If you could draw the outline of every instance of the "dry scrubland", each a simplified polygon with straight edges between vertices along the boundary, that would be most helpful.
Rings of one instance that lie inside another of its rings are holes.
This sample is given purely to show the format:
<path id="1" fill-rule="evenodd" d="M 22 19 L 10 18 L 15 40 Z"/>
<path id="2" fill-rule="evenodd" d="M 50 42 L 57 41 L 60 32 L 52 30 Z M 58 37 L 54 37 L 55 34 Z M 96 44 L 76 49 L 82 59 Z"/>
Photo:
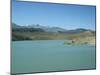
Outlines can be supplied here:
<path id="1" fill-rule="evenodd" d="M 40 32 L 20 32 L 22 33 L 18 32 L 12 32 L 12 36 L 13 38 L 12 39 L 13 41 L 26 40 L 71 40 L 71 42 L 67 42 L 65 41 L 64 44 L 71 44 L 75 45 L 78 44 L 76 45 L 81 44 L 90 44 L 95 45 L 95 33 L 89 32 L 91 31 L 87 31 L 85 32 L 73 34 L 61 33 L 54 33 Z"/>
<path id="2" fill-rule="evenodd" d="M 66 42 L 63 44 L 70 44 L 75 45 L 86 44 L 95 45 L 96 43 L 95 33 L 92 33 L 88 31 L 86 32 L 82 32 L 84 33 L 70 35 L 69 37 L 71 41 L 70 42 Z"/>

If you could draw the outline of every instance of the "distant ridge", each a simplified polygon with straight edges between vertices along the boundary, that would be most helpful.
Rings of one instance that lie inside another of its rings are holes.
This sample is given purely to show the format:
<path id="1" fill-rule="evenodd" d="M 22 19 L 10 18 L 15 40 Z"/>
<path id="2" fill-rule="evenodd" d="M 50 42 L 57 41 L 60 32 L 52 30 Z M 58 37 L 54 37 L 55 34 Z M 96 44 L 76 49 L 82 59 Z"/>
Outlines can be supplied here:
<path id="1" fill-rule="evenodd" d="M 34 25 L 36 24 L 25 26 L 21 26 L 14 23 L 12 23 L 12 29 L 25 29 L 23 28 L 28 29 L 32 29 L 32 28 L 36 30 L 36 29 L 40 29 L 42 31 L 47 32 L 58 33 L 62 33 L 73 34 L 86 32 L 90 32 L 90 33 L 95 31 L 87 29 L 81 28 L 74 29 L 72 30 L 73 29 L 69 30 L 63 28 L 57 27 L 53 27 L 43 26 L 38 24 Z"/>

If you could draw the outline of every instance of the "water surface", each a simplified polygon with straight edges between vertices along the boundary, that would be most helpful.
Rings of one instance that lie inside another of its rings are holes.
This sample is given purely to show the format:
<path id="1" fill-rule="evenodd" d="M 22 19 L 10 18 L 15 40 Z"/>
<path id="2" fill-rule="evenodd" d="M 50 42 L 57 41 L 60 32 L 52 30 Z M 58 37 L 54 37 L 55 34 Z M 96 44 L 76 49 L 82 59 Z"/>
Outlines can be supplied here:
<path id="1" fill-rule="evenodd" d="M 12 42 L 12 65 L 11 63 L 12 67 L 11 66 L 12 70 L 12 73 L 20 73 L 39 72 L 56 71 L 69 70 L 86 69 L 95 69 L 95 46 L 89 45 L 75 45 L 77 46 L 66 45 L 62 44 L 64 43 L 64 40 L 36 40 L 34 41 L 16 41 Z"/>

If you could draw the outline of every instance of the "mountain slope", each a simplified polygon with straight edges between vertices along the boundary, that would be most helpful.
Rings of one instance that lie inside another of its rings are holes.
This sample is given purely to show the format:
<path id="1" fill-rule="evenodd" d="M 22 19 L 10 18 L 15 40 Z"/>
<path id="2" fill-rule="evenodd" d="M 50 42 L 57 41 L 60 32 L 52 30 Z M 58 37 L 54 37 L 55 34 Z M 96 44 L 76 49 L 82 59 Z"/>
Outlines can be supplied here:
<path id="1" fill-rule="evenodd" d="M 35 29 L 33 30 L 38 30 L 46 32 L 58 33 L 62 33 L 73 34 L 80 33 L 88 31 L 92 32 L 92 30 L 80 28 L 71 30 L 64 29 L 59 27 L 51 27 L 39 25 L 40 24 L 35 25 L 21 26 L 18 25 L 14 23 L 12 23 L 12 28 L 14 29 L 18 29 L 18 28 L 22 29 L 26 28 L 24 29 L 31 29 L 29 30 Z"/>

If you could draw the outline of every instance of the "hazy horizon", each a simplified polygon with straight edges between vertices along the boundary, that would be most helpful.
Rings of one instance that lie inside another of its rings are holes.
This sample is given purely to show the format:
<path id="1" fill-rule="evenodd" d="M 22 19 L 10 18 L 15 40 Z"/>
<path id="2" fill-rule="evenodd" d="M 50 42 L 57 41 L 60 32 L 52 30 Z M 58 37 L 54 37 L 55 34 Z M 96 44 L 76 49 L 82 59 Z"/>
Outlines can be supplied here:
<path id="1" fill-rule="evenodd" d="M 95 31 L 95 29 L 83 28 L 78 28 L 80 27 L 76 28 L 70 28 L 70 29 L 62 27 L 56 26 L 49 26 L 37 24 L 25 25 L 20 25 L 16 23 L 14 24 L 17 24 L 19 26 L 30 26 L 37 25 L 47 27 L 51 27 L 49 28 L 54 27 L 56 27 L 68 30 L 72 30 L 79 29 L 84 29 L 91 30 Z M 13 23 L 14 23 L 14 22 L 13 21 Z"/>
<path id="2" fill-rule="evenodd" d="M 96 17 L 96 7 L 94 6 L 79 5 L 67 4 L 59 4 L 47 3 L 25 2 L 18 2 L 17 0 L 17 2 L 13 0 L 12 9 L 12 22 L 13 22 L 19 25 L 24 26 L 35 24 L 38 24 L 43 26 L 54 27 L 58 27 L 66 29 L 74 29 L 81 28 L 95 30 L 96 22 L 95 23 Z"/>

